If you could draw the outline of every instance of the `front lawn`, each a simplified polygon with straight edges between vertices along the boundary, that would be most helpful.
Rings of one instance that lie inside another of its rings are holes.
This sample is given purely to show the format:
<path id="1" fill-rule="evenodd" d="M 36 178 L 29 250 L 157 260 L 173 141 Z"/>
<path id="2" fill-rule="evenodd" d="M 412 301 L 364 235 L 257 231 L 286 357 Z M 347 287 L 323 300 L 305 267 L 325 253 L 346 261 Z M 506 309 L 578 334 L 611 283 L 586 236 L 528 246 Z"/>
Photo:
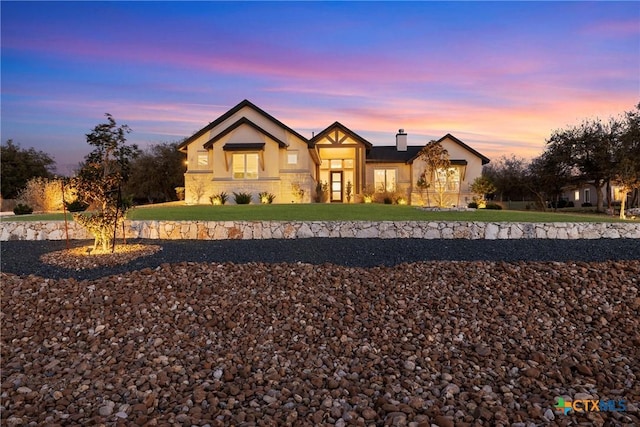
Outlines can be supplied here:
<path id="1" fill-rule="evenodd" d="M 228 205 L 220 206 L 204 205 L 190 206 L 171 204 L 173 205 L 151 205 L 134 208 L 126 215 L 130 220 L 167 220 L 186 221 L 190 220 L 217 221 L 245 220 L 250 221 L 264 220 L 283 221 L 354 221 L 358 220 L 381 221 L 469 221 L 492 222 L 618 222 L 620 218 L 591 214 L 496 210 L 481 210 L 466 212 L 427 212 L 412 206 L 407 206 L 376 204 L 284 204 L 262 205 Z M 2 221 L 40 221 L 63 220 L 63 213 L 57 214 L 29 215 L 2 217 Z"/>

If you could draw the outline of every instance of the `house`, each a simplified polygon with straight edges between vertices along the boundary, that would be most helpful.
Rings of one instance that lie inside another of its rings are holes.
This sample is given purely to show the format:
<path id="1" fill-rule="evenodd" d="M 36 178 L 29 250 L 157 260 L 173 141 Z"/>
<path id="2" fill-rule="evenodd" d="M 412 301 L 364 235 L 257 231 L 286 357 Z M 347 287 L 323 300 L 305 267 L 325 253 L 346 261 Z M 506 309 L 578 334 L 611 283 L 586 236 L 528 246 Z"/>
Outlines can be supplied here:
<path id="1" fill-rule="evenodd" d="M 597 202 L 597 190 L 592 181 L 565 186 L 559 198 L 567 203 L 572 203 L 574 207 L 583 207 L 596 206 Z M 606 184 L 600 189 L 604 206 L 607 207 L 610 202 L 615 205 L 620 203 L 622 199 L 621 187 L 611 184 L 608 191 Z M 627 198 L 625 202 L 627 208 L 637 207 L 638 203 L 638 196 L 637 191 L 633 191 L 627 194 Z"/>
<path id="2" fill-rule="evenodd" d="M 185 201 L 190 204 L 207 203 L 213 194 L 240 192 L 251 193 L 255 203 L 259 193 L 275 194 L 275 203 L 309 203 L 316 198 L 318 184 L 324 185 L 327 202 L 359 202 L 370 193 L 377 193 L 418 205 L 427 204 L 428 195 L 417 186 L 426 165 L 419 153 L 423 146 L 409 146 L 407 134 L 402 130 L 397 133 L 395 145 L 376 146 L 337 121 L 309 139 L 297 132 L 249 101 L 245 100 L 185 140 L 178 148 L 187 155 L 185 178 Z M 446 187 L 431 186 L 430 191 L 443 190 L 452 206 L 466 204 L 472 197 L 469 187 L 475 178 L 481 175 L 482 166 L 490 160 L 450 134 L 438 140 L 450 155 L 451 165 L 450 171 L 442 171 L 447 178 Z"/>

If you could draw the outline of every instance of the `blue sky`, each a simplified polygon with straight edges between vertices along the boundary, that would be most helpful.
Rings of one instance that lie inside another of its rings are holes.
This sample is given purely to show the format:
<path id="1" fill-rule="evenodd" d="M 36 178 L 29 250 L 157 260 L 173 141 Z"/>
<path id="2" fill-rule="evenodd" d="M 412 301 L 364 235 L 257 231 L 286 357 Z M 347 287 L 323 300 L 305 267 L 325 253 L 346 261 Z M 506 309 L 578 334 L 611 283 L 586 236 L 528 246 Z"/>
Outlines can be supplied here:
<path id="1" fill-rule="evenodd" d="M 489 157 L 514 154 L 529 158 L 540 154 L 552 130 L 576 124 L 584 118 L 607 117 L 631 110 L 640 100 L 640 6 L 635 2 L 77 2 L 2 2 L 1 138 L 53 154 L 61 172 L 69 172 L 89 150 L 84 136 L 109 113 L 133 129 L 128 140 L 142 146 L 179 140 L 191 134 L 246 98 L 307 137 L 337 120 L 377 145 L 393 144 L 396 130 L 404 127 L 412 145 L 422 144 L 450 132 Z"/>

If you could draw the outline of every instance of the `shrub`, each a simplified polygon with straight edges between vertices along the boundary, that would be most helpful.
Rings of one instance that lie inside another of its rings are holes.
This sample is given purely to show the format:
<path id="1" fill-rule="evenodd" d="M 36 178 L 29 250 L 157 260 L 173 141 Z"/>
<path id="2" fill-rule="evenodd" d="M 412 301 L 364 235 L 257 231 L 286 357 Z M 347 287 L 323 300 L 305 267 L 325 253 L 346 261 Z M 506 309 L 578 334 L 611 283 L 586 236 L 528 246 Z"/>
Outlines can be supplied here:
<path id="1" fill-rule="evenodd" d="M 471 202 L 468 204 L 468 208 L 470 208 L 477 209 L 478 207 L 478 203 L 474 201 L 475 202 Z"/>
<path id="2" fill-rule="evenodd" d="M 350 203 L 352 198 L 353 192 L 353 186 L 351 182 L 352 181 L 348 181 L 346 187 L 345 195 L 346 197 L 347 203 Z"/>
<path id="3" fill-rule="evenodd" d="M 37 211 L 61 211 L 63 207 L 62 203 L 63 199 L 62 193 L 63 183 L 60 179 L 50 179 L 38 177 L 28 181 L 25 188 L 20 192 L 17 198 L 17 202 L 34 208 Z M 72 195 L 73 190 L 70 185 L 65 185 L 65 198 L 70 200 L 74 198 Z"/>
<path id="4" fill-rule="evenodd" d="M 227 193 L 223 192 L 222 192 L 218 194 L 215 194 L 209 198 L 210 202 L 214 205 L 223 205 L 227 202 L 228 198 L 228 197 Z"/>
<path id="5" fill-rule="evenodd" d="M 393 204 L 393 200 L 392 196 L 388 195 L 384 195 L 386 196 L 383 196 L 383 203 L 386 204 Z"/>
<path id="6" fill-rule="evenodd" d="M 175 190 L 177 198 L 180 201 L 185 199 L 185 187 L 175 187 Z"/>
<path id="7" fill-rule="evenodd" d="M 275 195 L 271 193 L 264 192 L 260 192 L 258 196 L 261 204 L 272 204 L 274 199 L 275 199 Z"/>
<path id="8" fill-rule="evenodd" d="M 372 203 L 374 200 L 374 196 L 375 192 L 371 187 L 367 187 L 363 192 L 363 203 Z"/>
<path id="9" fill-rule="evenodd" d="M 251 202 L 252 197 L 251 193 L 246 193 L 242 192 L 238 193 L 234 192 L 233 194 L 235 203 L 239 205 L 244 204 L 250 204 Z"/>
<path id="10" fill-rule="evenodd" d="M 494 203 L 487 203 L 485 209 L 492 210 L 502 210 L 502 206 L 498 204 Z"/>
<path id="11" fill-rule="evenodd" d="M 569 201 L 566 203 L 566 207 L 572 208 L 575 207 L 574 203 L 573 201 Z"/>
<path id="12" fill-rule="evenodd" d="M 325 203 L 328 201 L 329 197 L 329 186 L 327 182 L 321 182 L 319 181 L 316 185 L 316 190 L 315 201 L 319 203 Z"/>
<path id="13" fill-rule="evenodd" d="M 589 202 L 585 202 L 580 206 L 585 207 L 592 207 L 593 205 Z"/>
<path id="14" fill-rule="evenodd" d="M 66 202 L 65 204 L 67 211 L 72 212 L 80 212 L 84 211 L 90 206 L 86 203 L 82 202 L 78 200 L 74 200 L 73 202 Z"/>
<path id="15" fill-rule="evenodd" d="M 32 214 L 33 212 L 33 208 L 27 205 L 18 203 L 16 206 L 13 210 L 13 211 L 15 215 L 19 215 Z"/>
<path id="16" fill-rule="evenodd" d="M 406 197 L 401 195 L 402 196 L 398 196 L 395 201 L 397 205 L 407 205 L 408 203 L 408 201 Z"/>

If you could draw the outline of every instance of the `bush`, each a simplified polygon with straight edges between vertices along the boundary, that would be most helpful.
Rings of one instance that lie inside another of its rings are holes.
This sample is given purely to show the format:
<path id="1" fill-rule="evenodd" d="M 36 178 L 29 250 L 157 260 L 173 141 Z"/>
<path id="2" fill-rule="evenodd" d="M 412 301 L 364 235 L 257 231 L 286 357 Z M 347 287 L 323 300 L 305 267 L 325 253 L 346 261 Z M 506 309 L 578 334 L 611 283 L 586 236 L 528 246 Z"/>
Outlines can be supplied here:
<path id="1" fill-rule="evenodd" d="M 250 204 L 251 202 L 252 197 L 251 193 L 246 193 L 242 192 L 238 193 L 234 192 L 233 194 L 235 203 L 239 205 L 244 204 Z"/>
<path id="2" fill-rule="evenodd" d="M 393 204 L 393 200 L 392 196 L 388 195 L 385 195 L 383 198 L 383 203 L 386 204 Z"/>
<path id="3" fill-rule="evenodd" d="M 65 202 L 65 204 L 67 211 L 72 212 L 80 212 L 84 211 L 88 208 L 89 204 L 79 201 L 80 200 L 76 200 L 72 202 Z"/>
<path id="4" fill-rule="evenodd" d="M 17 203 L 32 207 L 37 211 L 44 211 L 48 212 L 55 211 L 61 211 L 63 207 L 62 203 L 63 197 L 62 192 L 63 184 L 61 180 L 57 179 L 50 179 L 38 177 L 28 181 L 26 186 L 19 194 L 17 198 Z M 70 200 L 74 198 L 72 194 L 73 190 L 70 185 L 64 185 L 65 193 L 64 198 Z"/>
<path id="5" fill-rule="evenodd" d="M 223 205 L 227 202 L 228 198 L 228 197 L 227 193 L 223 192 L 214 195 L 209 197 L 210 202 L 214 205 Z"/>
<path id="6" fill-rule="evenodd" d="M 13 210 L 13 211 L 15 215 L 19 215 L 32 214 L 34 209 L 27 205 L 18 203 L 16 206 Z"/>
<path id="7" fill-rule="evenodd" d="M 470 208 L 477 209 L 478 207 L 478 203 L 476 202 L 471 202 L 468 204 L 468 208 Z"/>
<path id="8" fill-rule="evenodd" d="M 498 204 L 494 203 L 487 203 L 485 209 L 492 210 L 502 210 L 502 206 Z"/>
<path id="9" fill-rule="evenodd" d="M 261 204 L 272 204 L 274 199 L 275 199 L 275 195 L 271 193 L 264 192 L 260 192 L 258 196 Z"/>
<path id="10" fill-rule="evenodd" d="M 566 207 L 571 208 L 575 207 L 574 203 L 573 201 L 569 201 L 566 203 Z"/>
<path id="11" fill-rule="evenodd" d="M 592 207 L 593 205 L 589 202 L 585 202 L 580 206 L 585 207 Z"/>
<path id="12" fill-rule="evenodd" d="M 318 182 L 316 185 L 316 192 L 315 201 L 319 203 L 325 203 L 328 201 L 329 197 L 329 186 L 327 182 Z"/>

